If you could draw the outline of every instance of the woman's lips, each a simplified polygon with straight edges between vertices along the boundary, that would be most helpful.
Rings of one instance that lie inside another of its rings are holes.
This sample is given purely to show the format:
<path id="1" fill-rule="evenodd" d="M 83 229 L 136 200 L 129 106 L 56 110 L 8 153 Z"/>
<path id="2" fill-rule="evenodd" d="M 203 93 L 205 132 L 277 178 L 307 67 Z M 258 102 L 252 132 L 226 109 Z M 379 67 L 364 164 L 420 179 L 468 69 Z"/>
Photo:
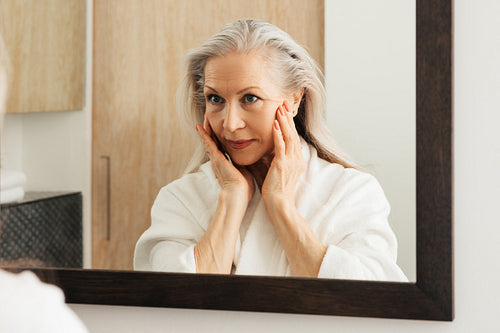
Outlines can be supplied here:
<path id="1" fill-rule="evenodd" d="M 254 140 L 235 140 L 237 141 L 230 140 L 226 140 L 226 141 L 231 148 L 236 149 L 243 149 L 247 147 L 252 144 Z"/>

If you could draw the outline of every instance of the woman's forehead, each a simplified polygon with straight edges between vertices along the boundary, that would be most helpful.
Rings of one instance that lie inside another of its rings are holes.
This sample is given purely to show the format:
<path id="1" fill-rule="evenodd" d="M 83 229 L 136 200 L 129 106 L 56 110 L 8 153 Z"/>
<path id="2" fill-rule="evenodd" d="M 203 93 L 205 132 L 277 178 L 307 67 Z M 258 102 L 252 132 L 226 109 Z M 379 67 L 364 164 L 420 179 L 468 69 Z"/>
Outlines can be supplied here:
<path id="1" fill-rule="evenodd" d="M 237 91 L 246 87 L 254 86 L 263 89 L 276 89 L 275 85 L 275 81 L 271 76 L 268 66 L 268 62 L 259 52 L 245 53 L 240 53 L 232 52 L 222 56 L 211 57 L 207 62 L 205 68 L 205 87 L 211 88 L 216 90 L 221 89 Z"/>

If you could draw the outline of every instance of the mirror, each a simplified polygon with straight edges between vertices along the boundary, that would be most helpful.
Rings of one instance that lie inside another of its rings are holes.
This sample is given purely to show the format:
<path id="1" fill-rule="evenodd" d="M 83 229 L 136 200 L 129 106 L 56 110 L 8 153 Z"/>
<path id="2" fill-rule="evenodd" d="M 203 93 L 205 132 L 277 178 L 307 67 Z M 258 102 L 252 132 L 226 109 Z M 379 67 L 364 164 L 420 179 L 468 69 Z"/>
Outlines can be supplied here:
<path id="1" fill-rule="evenodd" d="M 36 270 L 40 275 L 50 271 L 56 276 L 57 284 L 64 289 L 69 302 L 105 304 L 158 306 L 300 313 L 448 320 L 453 319 L 452 294 L 451 198 L 451 2 L 434 4 L 429 1 L 418 0 L 416 6 L 417 48 L 416 59 L 416 184 L 417 260 L 416 283 L 397 283 L 307 279 L 261 278 L 226 276 L 122 272 L 93 270 Z"/>

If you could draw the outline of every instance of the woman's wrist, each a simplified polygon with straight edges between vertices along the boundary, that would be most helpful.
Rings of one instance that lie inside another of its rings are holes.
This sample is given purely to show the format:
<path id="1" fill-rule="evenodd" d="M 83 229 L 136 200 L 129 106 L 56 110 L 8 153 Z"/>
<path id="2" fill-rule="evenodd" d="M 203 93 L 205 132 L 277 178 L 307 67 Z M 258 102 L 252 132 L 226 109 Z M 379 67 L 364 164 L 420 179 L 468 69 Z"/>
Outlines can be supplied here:
<path id="1" fill-rule="evenodd" d="M 311 277 L 317 277 L 324 256 L 326 252 L 326 247 L 321 243 L 308 224 L 302 217 L 298 211 L 294 202 L 285 196 L 279 195 L 268 197 L 265 202 L 267 210 L 278 234 L 294 276 Z"/>
<path id="2" fill-rule="evenodd" d="M 228 274 L 230 273 L 233 260 L 234 252 L 240 226 L 248 205 L 247 201 L 242 199 L 243 191 L 223 189 L 219 195 L 216 211 L 210 222 L 210 225 L 201 239 L 195 247 L 194 253 L 197 273 L 215 273 Z"/>
<path id="3" fill-rule="evenodd" d="M 268 209 L 272 208 L 273 209 L 279 209 L 281 210 L 289 208 L 289 206 L 294 204 L 292 200 L 286 195 L 282 193 L 262 193 L 262 198 Z"/>
<path id="4" fill-rule="evenodd" d="M 236 191 L 222 190 L 219 195 L 215 217 L 218 217 L 214 220 L 217 220 L 224 225 L 224 229 L 228 228 L 234 232 L 237 233 L 247 209 L 248 203 L 245 192 L 240 191 Z"/>
<path id="5" fill-rule="evenodd" d="M 298 214 L 295 203 L 285 196 L 283 195 L 273 195 L 271 196 L 267 196 L 266 199 L 263 198 L 267 211 L 271 219 L 276 227 L 276 223 L 280 224 L 287 223 L 284 221 L 289 221 L 296 218 Z"/>
<path id="6" fill-rule="evenodd" d="M 239 205 L 244 202 L 245 210 L 252 197 L 253 193 L 250 193 L 250 188 L 242 186 L 241 187 L 231 186 L 229 187 L 223 187 L 219 195 L 219 201 L 223 201 L 232 204 Z"/>

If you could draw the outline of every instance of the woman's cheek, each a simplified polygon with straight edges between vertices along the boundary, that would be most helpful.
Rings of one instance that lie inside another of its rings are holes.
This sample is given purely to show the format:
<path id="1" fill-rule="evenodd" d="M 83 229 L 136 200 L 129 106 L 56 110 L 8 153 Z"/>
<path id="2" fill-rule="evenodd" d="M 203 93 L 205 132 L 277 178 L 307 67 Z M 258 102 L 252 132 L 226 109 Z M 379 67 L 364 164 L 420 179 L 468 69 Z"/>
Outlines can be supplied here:
<path id="1" fill-rule="evenodd" d="M 205 117 L 209 123 L 212 128 L 213 128 L 215 123 L 214 118 L 214 113 L 208 108 L 207 108 L 205 113 Z"/>
<path id="2" fill-rule="evenodd" d="M 217 137 L 220 141 L 221 127 L 222 129 L 222 122 L 218 118 L 217 113 L 210 111 L 207 110 L 205 114 L 207 120 L 212 130 L 212 131 Z"/>

